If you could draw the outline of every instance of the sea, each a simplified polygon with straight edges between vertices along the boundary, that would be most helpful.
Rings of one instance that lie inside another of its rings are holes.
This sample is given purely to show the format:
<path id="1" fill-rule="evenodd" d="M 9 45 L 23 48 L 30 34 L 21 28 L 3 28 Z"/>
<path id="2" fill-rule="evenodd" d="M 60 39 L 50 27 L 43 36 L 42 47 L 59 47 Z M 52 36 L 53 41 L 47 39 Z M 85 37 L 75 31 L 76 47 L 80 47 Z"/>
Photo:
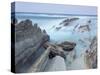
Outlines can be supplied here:
<path id="1" fill-rule="evenodd" d="M 15 16 L 18 21 L 18 23 L 23 20 L 30 19 L 32 21 L 33 25 L 36 23 L 37 23 L 39 27 L 43 30 L 45 29 L 47 33 L 50 37 L 50 41 L 53 43 L 60 43 L 65 41 L 74 42 L 76 43 L 76 47 L 75 47 L 77 59 L 75 62 L 76 63 L 73 63 L 69 69 L 79 69 L 84 68 L 83 66 L 85 65 L 81 62 L 83 62 L 83 59 L 79 57 L 86 51 L 87 48 L 88 50 L 90 43 L 91 45 L 91 41 L 96 35 L 97 37 L 97 16 L 93 15 L 76 15 L 72 14 L 68 15 L 69 14 L 49 14 L 43 13 L 45 14 L 41 13 L 43 14 L 39 13 L 28 13 L 22 12 L 24 13 L 15 13 Z M 64 20 L 69 19 L 71 18 L 79 18 L 79 19 L 74 21 L 70 23 L 66 26 L 62 25 L 64 24 L 59 24 L 62 23 Z M 81 31 L 78 29 L 80 26 L 84 26 L 85 25 L 89 25 L 90 29 L 90 31 L 79 32 Z M 87 23 L 90 19 L 91 21 L 91 23 Z M 59 28 L 61 29 L 56 29 Z M 77 28 L 76 26 L 77 24 Z"/>

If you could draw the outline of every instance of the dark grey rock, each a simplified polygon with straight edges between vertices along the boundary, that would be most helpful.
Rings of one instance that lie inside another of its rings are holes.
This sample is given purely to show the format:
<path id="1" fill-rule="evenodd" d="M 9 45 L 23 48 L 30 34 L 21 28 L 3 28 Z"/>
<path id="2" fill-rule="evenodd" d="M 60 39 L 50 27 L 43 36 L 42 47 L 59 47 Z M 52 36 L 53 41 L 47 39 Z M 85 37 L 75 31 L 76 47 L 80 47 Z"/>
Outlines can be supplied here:
<path id="1" fill-rule="evenodd" d="M 80 32 L 90 31 L 90 29 L 89 25 L 83 25 L 78 28 Z"/>
<path id="2" fill-rule="evenodd" d="M 56 27 L 56 29 L 57 31 L 61 29 L 61 27 Z"/>
<path id="3" fill-rule="evenodd" d="M 70 23 L 79 19 L 80 18 L 75 18 L 77 17 L 73 18 L 68 18 L 61 22 L 59 25 L 68 26 L 69 24 Z"/>
<path id="4" fill-rule="evenodd" d="M 50 50 L 49 57 L 51 59 L 55 57 L 56 56 L 60 56 L 64 58 L 65 60 L 66 57 L 64 52 L 61 48 L 60 50 L 58 46 L 54 47 L 53 45 Z"/>
<path id="5" fill-rule="evenodd" d="M 94 37 L 92 41 L 91 42 L 90 47 L 87 51 L 86 49 L 86 62 L 89 68 L 97 68 L 97 37 Z"/>
<path id="6" fill-rule="evenodd" d="M 28 70 L 29 69 L 31 65 L 33 65 L 36 60 L 40 57 L 41 57 L 42 53 L 46 50 L 42 47 L 44 43 L 50 40 L 50 38 L 48 34 L 47 33 L 43 33 L 41 29 L 39 28 L 37 23 L 36 23 L 33 25 L 31 20 L 27 19 L 27 20 L 22 21 L 15 26 L 15 60 L 16 72 L 24 72 Z M 42 62 L 43 64 L 43 61 Z M 25 70 L 22 70 L 23 69 Z"/>
<path id="7" fill-rule="evenodd" d="M 63 42 L 60 44 L 57 45 L 63 48 L 63 50 L 67 51 L 71 51 L 75 48 L 76 44 L 77 43 L 71 42 L 66 41 L 64 42 Z"/>

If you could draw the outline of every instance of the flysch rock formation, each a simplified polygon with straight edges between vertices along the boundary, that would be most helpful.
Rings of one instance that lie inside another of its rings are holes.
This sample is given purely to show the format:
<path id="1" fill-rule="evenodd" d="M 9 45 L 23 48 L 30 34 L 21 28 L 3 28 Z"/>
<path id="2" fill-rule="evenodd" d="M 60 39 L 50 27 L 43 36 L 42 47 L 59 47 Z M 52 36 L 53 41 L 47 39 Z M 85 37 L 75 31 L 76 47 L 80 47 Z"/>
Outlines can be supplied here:
<path id="1" fill-rule="evenodd" d="M 66 26 L 72 25 L 71 24 L 71 23 L 79 19 L 78 17 L 74 17 L 72 18 L 68 18 L 64 20 L 60 23 L 59 22 L 59 26 L 55 28 L 57 31 Z"/>
<path id="2" fill-rule="evenodd" d="M 61 71 L 66 70 L 83 69 L 92 68 L 96 68 L 97 64 L 97 60 L 96 49 L 98 47 L 94 46 L 93 40 L 91 43 L 92 38 L 85 36 L 83 36 L 77 39 L 77 42 L 75 41 L 72 42 L 71 40 L 69 41 L 64 41 L 59 43 L 55 42 L 51 42 L 50 37 L 51 35 L 49 36 L 46 31 L 48 30 L 41 30 L 37 23 L 32 23 L 32 21 L 30 20 L 24 20 L 19 23 L 16 22 L 15 29 L 16 27 L 15 32 L 16 36 L 15 43 L 15 58 L 16 72 L 33 72 L 50 71 Z M 78 32 L 80 36 L 84 34 L 86 34 L 82 32 L 90 33 L 91 29 L 91 20 L 85 20 L 83 24 L 83 20 L 82 20 L 79 22 L 76 21 L 81 19 L 77 18 L 70 18 L 66 19 L 61 23 L 52 27 L 57 30 L 58 30 L 62 29 L 61 30 L 69 28 L 70 26 L 73 27 L 71 31 L 78 34 Z M 79 52 L 76 50 L 79 44 L 81 44 L 85 46 L 86 44 L 86 48 L 79 54 L 79 56 L 77 56 L 77 52 Z M 84 53 L 87 48 L 90 43 L 90 47 L 86 53 Z M 77 43 L 78 41 L 80 43 Z M 56 31 L 58 32 L 60 31 Z M 96 45 L 96 43 L 94 44 Z M 81 55 L 82 53 L 82 57 Z"/>
<path id="3" fill-rule="evenodd" d="M 69 24 L 70 23 L 74 21 L 80 19 L 75 17 L 73 18 L 68 18 L 60 23 L 59 25 L 61 25 L 68 26 Z"/>
<path id="4" fill-rule="evenodd" d="M 63 57 L 65 60 L 65 56 L 64 51 L 61 47 L 56 45 L 57 44 L 51 44 L 48 42 L 46 42 L 43 46 L 46 50 L 49 46 L 50 47 L 49 50 L 50 48 L 49 59 L 51 59 L 58 55 L 59 56 Z"/>
<path id="5" fill-rule="evenodd" d="M 97 68 L 97 37 L 94 37 L 93 40 L 92 40 L 88 50 L 86 50 L 85 56 L 85 60 L 88 67 L 88 68 L 92 69 L 90 68 Z"/>
<path id="6" fill-rule="evenodd" d="M 45 49 L 49 47 L 50 47 L 49 60 L 44 71 L 63 71 L 67 70 L 68 65 L 66 65 L 67 63 L 66 62 L 70 63 L 70 65 L 72 61 L 73 63 L 73 59 L 74 60 L 76 55 L 76 51 L 74 49 L 76 45 L 74 42 L 64 41 L 66 42 L 63 42 L 59 44 L 52 44 L 48 42 L 45 43 L 44 46 Z M 67 50 L 64 50 L 65 49 Z"/>
<path id="7" fill-rule="evenodd" d="M 37 23 L 34 23 L 34 25 L 32 25 L 32 21 L 28 19 L 27 20 L 21 21 L 22 22 L 16 24 L 15 27 L 15 64 L 16 72 L 20 73 L 25 72 L 36 72 L 45 71 L 46 68 L 50 67 L 49 61 L 51 61 L 52 59 L 53 64 L 57 64 L 58 60 L 58 58 L 60 58 L 59 60 L 61 59 L 63 64 L 65 65 L 61 66 L 63 65 L 56 67 L 58 66 L 52 67 L 54 66 L 50 66 L 53 68 L 52 71 L 55 70 L 53 71 L 62 70 L 67 70 L 65 69 L 66 67 L 65 63 L 66 57 L 66 53 L 67 55 L 67 57 L 71 55 L 72 55 L 73 51 L 72 51 L 76 45 L 75 43 L 66 41 L 60 44 L 52 44 L 49 42 L 48 42 L 50 39 L 49 35 L 47 34 L 45 30 L 42 30 L 39 28 Z M 48 71 L 51 71 L 51 69 L 48 69 Z M 57 63 L 56 61 L 57 59 Z"/>
<path id="8" fill-rule="evenodd" d="M 48 56 L 49 50 L 45 50 L 42 46 L 44 43 L 50 40 L 49 35 L 48 36 L 46 32 L 41 30 L 38 26 L 38 24 L 34 23 L 36 24 L 32 25 L 32 21 L 28 19 L 23 21 L 22 21 L 19 23 L 15 25 L 15 69 L 16 67 L 15 71 L 18 72 L 29 72 L 33 71 L 36 72 L 41 70 L 41 67 L 42 69 L 45 65 L 43 66 L 42 64 L 46 62 L 44 61 L 48 59 Z M 45 58 L 43 58 L 44 56 L 42 55 L 45 55 Z M 32 70 L 30 69 L 33 68 Z"/>
<path id="9" fill-rule="evenodd" d="M 79 27 L 79 32 L 91 31 L 90 30 L 89 25 L 84 25 Z"/>
<path id="10" fill-rule="evenodd" d="M 91 19 L 88 19 L 84 20 L 83 18 L 83 22 L 80 22 L 74 26 L 73 33 L 73 34 L 76 33 L 81 37 L 78 39 L 79 42 L 84 44 L 84 46 L 86 46 L 90 44 L 93 37 L 92 38 L 92 33 L 93 31 L 91 21 L 92 23 Z M 82 20 L 81 19 L 81 21 L 82 21 Z"/>
<path id="11" fill-rule="evenodd" d="M 58 55 L 64 58 L 65 60 L 66 58 L 66 52 L 68 56 L 68 53 L 71 53 L 72 51 L 72 49 L 73 51 L 76 45 L 74 42 L 64 41 L 66 42 L 63 42 L 59 44 L 52 44 L 48 42 L 46 42 L 43 46 L 46 50 L 49 46 L 50 48 L 49 58 L 52 58 Z"/>
<path id="12" fill-rule="evenodd" d="M 83 33 L 84 32 L 89 32 L 91 30 L 90 26 L 91 22 L 90 18 L 89 20 L 83 21 L 84 22 L 80 24 L 80 23 L 75 26 L 73 30 L 79 32 Z"/>

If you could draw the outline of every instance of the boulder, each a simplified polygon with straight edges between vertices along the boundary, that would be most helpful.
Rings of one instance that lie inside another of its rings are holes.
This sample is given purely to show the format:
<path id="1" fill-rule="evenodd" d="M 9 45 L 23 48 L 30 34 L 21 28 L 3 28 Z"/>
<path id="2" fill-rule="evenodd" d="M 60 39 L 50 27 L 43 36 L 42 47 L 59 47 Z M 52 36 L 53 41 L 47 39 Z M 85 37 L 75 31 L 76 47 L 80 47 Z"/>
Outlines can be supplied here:
<path id="1" fill-rule="evenodd" d="M 77 43 L 72 42 L 65 41 L 65 42 L 60 43 L 62 44 L 58 44 L 58 46 L 62 47 L 64 51 L 71 51 L 75 48 L 76 44 Z"/>
<path id="2" fill-rule="evenodd" d="M 58 55 L 59 56 L 63 57 L 65 60 L 65 57 L 66 59 L 65 54 L 61 47 L 58 46 L 54 47 L 52 46 L 50 49 L 49 58 L 51 59 Z"/>
<path id="3" fill-rule="evenodd" d="M 60 44 L 51 44 L 47 42 L 43 45 L 43 46 L 46 50 L 49 46 L 50 48 L 49 58 L 51 59 L 58 55 L 64 58 L 65 60 L 66 58 L 65 50 L 66 51 L 71 51 L 75 48 L 76 44 L 72 42 L 64 41 L 66 42 L 64 42 Z"/>
<path id="4" fill-rule="evenodd" d="M 47 42 L 43 45 L 43 46 L 46 50 L 49 46 L 50 48 L 49 58 L 51 59 L 58 55 L 64 58 L 65 60 L 65 54 L 62 48 L 63 47 L 61 47 L 56 44 L 51 44 Z"/>

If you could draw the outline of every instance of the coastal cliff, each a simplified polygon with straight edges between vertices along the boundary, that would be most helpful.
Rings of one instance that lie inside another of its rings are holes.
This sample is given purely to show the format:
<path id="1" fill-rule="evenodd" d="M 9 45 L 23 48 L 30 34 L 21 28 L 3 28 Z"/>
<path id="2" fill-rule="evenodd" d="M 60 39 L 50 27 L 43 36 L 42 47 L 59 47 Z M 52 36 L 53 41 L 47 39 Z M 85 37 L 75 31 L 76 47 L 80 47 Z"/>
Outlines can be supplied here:
<path id="1" fill-rule="evenodd" d="M 40 29 L 36 23 L 32 25 L 32 21 L 27 19 L 27 20 L 22 21 L 19 23 L 15 25 L 15 60 L 16 72 L 23 72 L 23 71 L 27 72 L 27 71 L 33 64 L 34 63 L 36 62 L 38 58 L 42 56 L 42 55 L 45 51 L 45 50 L 42 46 L 44 43 L 50 40 L 49 37 L 49 35 L 45 32 Z M 39 67 L 37 66 L 36 66 L 35 69 Z M 43 62 L 42 60 L 41 62 Z"/>

